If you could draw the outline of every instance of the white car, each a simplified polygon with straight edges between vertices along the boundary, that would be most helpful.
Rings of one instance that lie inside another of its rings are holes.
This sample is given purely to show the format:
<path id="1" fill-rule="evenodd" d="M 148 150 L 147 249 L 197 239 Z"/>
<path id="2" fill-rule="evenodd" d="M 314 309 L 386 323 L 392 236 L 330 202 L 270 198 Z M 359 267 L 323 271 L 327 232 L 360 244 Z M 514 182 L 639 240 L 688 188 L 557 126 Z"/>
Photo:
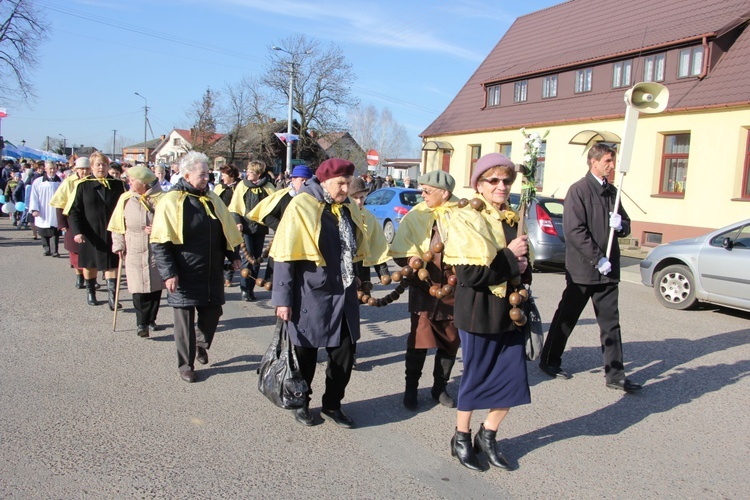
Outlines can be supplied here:
<path id="1" fill-rule="evenodd" d="M 746 219 L 699 237 L 675 241 L 656 247 L 640 264 L 641 281 L 644 285 L 654 287 L 656 296 L 660 303 L 668 308 L 684 310 L 694 306 L 700 301 L 750 311 L 750 219 Z"/>

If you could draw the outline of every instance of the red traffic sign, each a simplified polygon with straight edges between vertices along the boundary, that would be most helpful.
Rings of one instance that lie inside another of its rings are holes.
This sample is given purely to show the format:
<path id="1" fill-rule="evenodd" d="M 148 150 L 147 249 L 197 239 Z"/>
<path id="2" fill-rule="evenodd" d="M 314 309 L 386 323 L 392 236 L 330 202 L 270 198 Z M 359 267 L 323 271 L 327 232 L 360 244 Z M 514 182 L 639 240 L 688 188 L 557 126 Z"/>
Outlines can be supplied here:
<path id="1" fill-rule="evenodd" d="M 379 155 L 377 151 L 373 149 L 367 151 L 367 155 L 366 157 L 368 165 L 373 166 L 377 165 L 379 162 Z"/>

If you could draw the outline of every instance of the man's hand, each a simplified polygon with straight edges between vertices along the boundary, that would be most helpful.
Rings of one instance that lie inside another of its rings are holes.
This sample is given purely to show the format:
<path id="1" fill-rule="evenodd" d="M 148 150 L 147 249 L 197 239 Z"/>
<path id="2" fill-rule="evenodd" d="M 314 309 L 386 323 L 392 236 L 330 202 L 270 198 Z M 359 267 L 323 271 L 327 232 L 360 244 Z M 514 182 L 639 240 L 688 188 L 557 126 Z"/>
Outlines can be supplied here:
<path id="1" fill-rule="evenodd" d="M 610 215 L 609 226 L 617 231 L 623 230 L 622 229 L 622 216 L 617 213 L 609 212 Z"/>
<path id="2" fill-rule="evenodd" d="M 31 215 L 35 217 L 39 217 L 39 211 L 37 210 L 33 210 L 31 213 Z"/>
<path id="3" fill-rule="evenodd" d="M 178 283 L 178 276 L 174 276 L 164 281 L 167 290 L 169 293 L 173 293 L 176 291 Z"/>
<path id="4" fill-rule="evenodd" d="M 73 237 L 75 242 L 81 244 L 85 242 L 85 239 L 83 235 L 82 234 L 78 234 Z"/>
<path id="5" fill-rule="evenodd" d="M 606 257 L 602 257 L 599 261 L 597 265 L 597 268 L 599 272 L 603 275 L 607 275 L 612 270 L 612 266 L 610 262 Z"/>
<path id="6" fill-rule="evenodd" d="M 243 226 L 240 222 L 239 224 L 236 224 L 237 228 L 240 232 L 242 232 Z"/>
<path id="7" fill-rule="evenodd" d="M 291 320 L 291 316 L 292 308 L 287 306 L 277 306 L 276 309 L 276 316 L 284 321 L 288 321 Z"/>

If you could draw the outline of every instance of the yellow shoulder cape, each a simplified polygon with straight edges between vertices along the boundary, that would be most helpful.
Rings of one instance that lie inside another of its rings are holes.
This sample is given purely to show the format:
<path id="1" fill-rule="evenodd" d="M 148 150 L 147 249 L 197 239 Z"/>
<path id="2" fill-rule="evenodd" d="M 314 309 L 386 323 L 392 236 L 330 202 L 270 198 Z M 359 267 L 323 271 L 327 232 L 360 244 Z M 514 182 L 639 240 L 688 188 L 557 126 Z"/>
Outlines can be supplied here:
<path id="1" fill-rule="evenodd" d="M 111 216 L 107 229 L 109 231 L 114 233 L 125 234 L 126 229 L 124 213 L 125 204 L 130 199 L 134 197 L 140 197 L 139 201 L 147 211 L 152 209 L 145 204 L 150 202 L 155 207 L 160 199 L 164 196 L 165 192 L 163 191 L 158 191 L 145 197 L 141 197 L 136 193 L 129 191 L 127 191 L 120 196 Z"/>
<path id="2" fill-rule="evenodd" d="M 232 198 L 228 206 L 229 211 L 244 216 L 246 208 L 244 200 L 245 194 L 249 189 L 244 181 L 239 181 L 234 190 Z M 257 189 L 262 189 L 268 196 L 272 195 L 275 191 L 273 184 L 269 182 L 261 188 L 254 188 Z"/>
<path id="3" fill-rule="evenodd" d="M 321 230 L 321 217 L 325 204 L 308 193 L 300 193 L 293 198 L 281 220 L 273 239 L 269 254 L 275 261 L 286 262 L 305 260 L 314 262 L 318 266 L 325 266 L 326 262 L 318 246 Z M 350 210 L 351 217 L 356 227 L 355 235 L 357 247 L 357 252 L 353 259 L 354 263 L 363 260 L 367 254 L 366 234 L 363 225 L 363 216 L 355 203 L 348 203 L 344 205 Z"/>
<path id="4" fill-rule="evenodd" d="M 184 191 L 169 191 L 163 195 L 156 206 L 150 239 L 150 243 L 162 243 L 171 242 L 179 245 L 183 244 L 183 233 L 184 203 L 189 194 Z M 215 215 L 220 220 L 225 238 L 227 242 L 227 249 L 232 250 L 242 242 L 242 237 L 229 211 L 219 197 L 214 193 L 210 191 L 200 198 L 206 207 L 206 200 L 212 203 Z"/>
<path id="5" fill-rule="evenodd" d="M 458 198 L 452 196 L 446 203 L 435 209 L 429 208 L 425 202 L 421 202 L 410 210 L 401 221 L 397 232 L 391 245 L 391 256 L 395 258 L 402 258 L 414 256 L 422 257 L 423 253 L 430 249 L 430 245 L 433 224 L 437 221 L 444 244 L 448 241 L 448 234 L 451 216 L 457 209 Z"/>
<path id="6" fill-rule="evenodd" d="M 501 250 L 506 247 L 506 242 L 502 222 L 506 221 L 511 225 L 518 222 L 518 215 L 512 210 L 500 211 L 485 201 L 485 208 L 481 211 L 474 210 L 469 204 L 461 209 L 455 210 L 450 222 L 450 237 L 445 244 L 444 253 L 444 263 L 451 265 L 472 265 L 489 266 Z M 495 295 L 501 298 L 505 298 L 507 287 L 507 282 L 498 285 L 490 286 L 490 291 Z M 482 197 L 478 195 L 474 196 L 484 201 Z"/>
<path id="7" fill-rule="evenodd" d="M 50 201 L 50 207 L 64 209 L 66 206 L 69 198 L 74 191 L 75 182 L 79 180 L 79 177 L 70 175 L 70 176 L 65 178 L 56 191 Z"/>
<path id="8" fill-rule="evenodd" d="M 367 236 L 367 254 L 363 261 L 363 265 L 369 267 L 381 264 L 389 260 L 389 247 L 382 228 L 376 218 L 366 207 L 360 210 L 363 217 L 364 228 Z M 353 201 L 351 204 L 356 205 Z"/>
<path id="9" fill-rule="evenodd" d="M 246 214 L 246 217 L 251 220 L 260 224 L 263 224 L 263 219 L 272 212 L 283 196 L 287 194 L 292 189 L 288 187 L 274 192 L 259 202 L 251 211 Z"/>

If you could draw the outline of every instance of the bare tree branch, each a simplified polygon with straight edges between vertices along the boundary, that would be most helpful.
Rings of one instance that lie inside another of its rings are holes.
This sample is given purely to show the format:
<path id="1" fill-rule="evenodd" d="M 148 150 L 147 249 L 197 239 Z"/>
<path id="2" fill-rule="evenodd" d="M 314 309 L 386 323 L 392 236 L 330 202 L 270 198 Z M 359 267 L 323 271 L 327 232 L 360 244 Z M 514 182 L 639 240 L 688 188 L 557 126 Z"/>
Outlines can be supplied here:
<path id="1" fill-rule="evenodd" d="M 30 74 L 38 61 L 36 56 L 39 45 L 47 39 L 48 25 L 32 0 L 0 0 L 0 93 L 7 96 L 18 95 L 24 101 L 35 96 Z"/>

